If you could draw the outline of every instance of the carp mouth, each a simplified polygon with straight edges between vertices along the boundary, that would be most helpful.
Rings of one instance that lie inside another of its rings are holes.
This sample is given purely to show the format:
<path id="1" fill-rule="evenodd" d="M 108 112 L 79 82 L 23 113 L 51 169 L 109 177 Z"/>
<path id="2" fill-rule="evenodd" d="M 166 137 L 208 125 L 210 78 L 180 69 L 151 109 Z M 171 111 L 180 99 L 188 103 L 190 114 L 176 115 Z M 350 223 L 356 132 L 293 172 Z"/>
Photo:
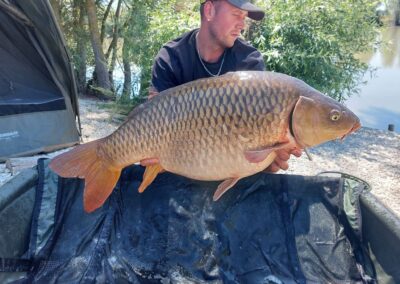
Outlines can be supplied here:
<path id="1" fill-rule="evenodd" d="M 360 128 L 361 128 L 361 124 L 359 120 L 357 121 L 356 121 L 350 130 L 339 139 L 342 141 L 346 138 L 344 137 L 346 137 L 352 133 L 356 131 Z"/>

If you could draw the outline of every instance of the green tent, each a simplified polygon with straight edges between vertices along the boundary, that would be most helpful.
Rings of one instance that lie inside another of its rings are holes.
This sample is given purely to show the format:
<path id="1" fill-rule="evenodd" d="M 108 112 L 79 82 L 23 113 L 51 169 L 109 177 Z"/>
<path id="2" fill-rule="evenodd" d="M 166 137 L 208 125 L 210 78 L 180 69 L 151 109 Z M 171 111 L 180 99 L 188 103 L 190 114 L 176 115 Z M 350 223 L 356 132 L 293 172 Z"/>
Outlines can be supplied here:
<path id="1" fill-rule="evenodd" d="M 47 152 L 73 145 L 79 142 L 79 132 L 80 127 L 76 84 L 64 40 L 51 9 L 49 2 L 45 0 L 29 1 L 14 1 L 0 0 L 0 162 L 11 157 Z"/>

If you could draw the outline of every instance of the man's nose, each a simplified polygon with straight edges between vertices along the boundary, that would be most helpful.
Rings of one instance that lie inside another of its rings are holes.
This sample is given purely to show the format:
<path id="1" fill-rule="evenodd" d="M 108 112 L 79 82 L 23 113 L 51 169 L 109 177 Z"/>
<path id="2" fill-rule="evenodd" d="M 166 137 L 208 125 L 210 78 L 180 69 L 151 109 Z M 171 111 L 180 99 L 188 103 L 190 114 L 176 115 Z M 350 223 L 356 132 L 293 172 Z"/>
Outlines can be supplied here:
<path id="1" fill-rule="evenodd" d="M 246 25 L 246 21 L 245 17 L 244 17 L 240 19 L 237 24 L 236 27 L 237 28 L 241 30 L 242 30 L 244 29 Z"/>

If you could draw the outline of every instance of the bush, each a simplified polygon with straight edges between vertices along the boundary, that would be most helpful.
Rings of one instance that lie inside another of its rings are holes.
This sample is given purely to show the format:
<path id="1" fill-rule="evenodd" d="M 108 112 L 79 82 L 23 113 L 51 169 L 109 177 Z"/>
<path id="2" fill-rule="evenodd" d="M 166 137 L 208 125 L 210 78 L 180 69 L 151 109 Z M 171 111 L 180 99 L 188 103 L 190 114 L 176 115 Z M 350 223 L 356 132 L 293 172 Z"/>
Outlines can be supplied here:
<path id="1" fill-rule="evenodd" d="M 369 69 L 367 65 L 356 58 L 357 54 L 370 49 L 377 37 L 377 29 L 374 17 L 376 1 L 360 1 L 344 0 L 340 1 L 312 0 L 270 0 L 267 6 L 266 1 L 258 1 L 258 5 L 264 7 L 266 11 L 266 17 L 262 22 L 251 27 L 251 41 L 263 54 L 267 69 L 288 74 L 300 78 L 317 89 L 340 101 L 358 90 L 357 88 L 364 74 Z"/>

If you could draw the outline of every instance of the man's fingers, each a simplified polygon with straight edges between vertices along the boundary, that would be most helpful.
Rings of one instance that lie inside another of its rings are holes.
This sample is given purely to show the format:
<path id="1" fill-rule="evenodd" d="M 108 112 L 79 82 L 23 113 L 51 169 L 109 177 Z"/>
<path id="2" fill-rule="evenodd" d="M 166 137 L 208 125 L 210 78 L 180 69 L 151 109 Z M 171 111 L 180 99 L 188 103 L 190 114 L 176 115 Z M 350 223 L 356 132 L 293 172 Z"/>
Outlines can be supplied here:
<path id="1" fill-rule="evenodd" d="M 302 155 L 302 151 L 298 149 L 288 150 L 284 149 L 286 150 L 280 150 L 276 151 L 277 156 L 271 165 L 267 167 L 264 171 L 274 173 L 279 171 L 280 170 L 288 170 L 289 166 L 288 161 L 290 158 L 291 154 L 297 157 L 299 157 Z"/>
<path id="2" fill-rule="evenodd" d="M 290 153 L 285 150 L 280 150 L 282 151 L 277 151 L 277 158 L 274 160 L 278 160 L 279 159 L 285 161 L 289 160 L 290 156 Z"/>
<path id="3" fill-rule="evenodd" d="M 301 157 L 302 153 L 302 151 L 298 149 L 295 149 L 291 151 L 291 155 L 292 154 L 297 157 Z"/>
<path id="4" fill-rule="evenodd" d="M 272 164 L 267 167 L 264 171 L 270 173 L 274 173 L 279 171 L 280 169 L 278 165 L 274 162 Z"/>
<path id="5" fill-rule="evenodd" d="M 279 168 L 283 170 L 287 170 L 289 167 L 287 160 L 283 160 L 278 158 L 276 158 L 274 162 L 275 163 L 276 163 Z"/>
<path id="6" fill-rule="evenodd" d="M 150 93 L 149 91 L 148 98 L 149 99 L 151 99 L 157 95 L 159 94 L 157 93 Z"/>
<path id="7" fill-rule="evenodd" d="M 159 94 L 157 90 L 153 87 L 150 87 L 148 95 L 148 99 L 150 99 L 158 95 Z"/>
<path id="8" fill-rule="evenodd" d="M 289 159 L 291 154 L 297 157 L 300 157 L 302 154 L 302 150 L 298 149 L 294 149 L 292 150 L 280 150 L 276 151 L 278 157 L 284 160 L 288 160 Z"/>

